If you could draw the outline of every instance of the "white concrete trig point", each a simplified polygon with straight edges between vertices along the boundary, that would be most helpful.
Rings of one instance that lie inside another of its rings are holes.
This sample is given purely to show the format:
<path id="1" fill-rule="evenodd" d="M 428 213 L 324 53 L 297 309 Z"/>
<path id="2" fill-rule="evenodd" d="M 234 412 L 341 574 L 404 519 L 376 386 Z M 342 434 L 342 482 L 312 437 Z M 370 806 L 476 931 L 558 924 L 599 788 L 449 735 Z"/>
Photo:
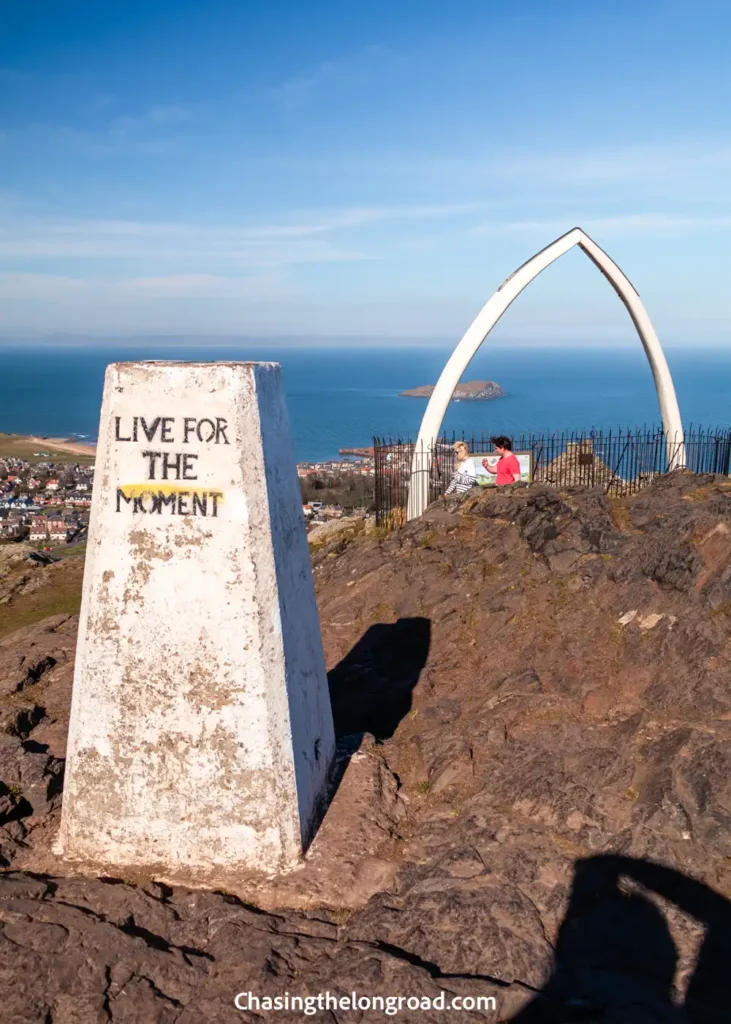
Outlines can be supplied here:
<path id="1" fill-rule="evenodd" d="M 299 489 L 279 368 L 273 363 L 207 363 L 150 362 L 112 364 L 106 372 L 74 683 L 62 821 L 56 852 L 72 860 L 167 869 L 188 869 L 199 875 L 213 868 L 245 868 L 274 873 L 298 865 L 323 797 L 334 750 L 332 718 Z"/>

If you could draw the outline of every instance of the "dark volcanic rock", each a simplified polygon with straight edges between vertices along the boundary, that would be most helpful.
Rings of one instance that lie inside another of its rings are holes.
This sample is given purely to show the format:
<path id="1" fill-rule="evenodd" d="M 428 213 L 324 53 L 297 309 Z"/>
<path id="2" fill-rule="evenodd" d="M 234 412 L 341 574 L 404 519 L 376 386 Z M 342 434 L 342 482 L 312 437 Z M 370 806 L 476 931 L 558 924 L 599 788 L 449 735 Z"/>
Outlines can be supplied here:
<path id="1" fill-rule="evenodd" d="M 72 620 L 14 635 L 0 643 L 0 685 L 6 744 L 0 751 L 6 860 L 37 873 L 9 870 L 0 881 L 3 1018 L 13 1021 L 185 1022 L 267 1019 L 233 1007 L 234 994 L 318 993 L 495 996 L 499 1011 L 405 1010 L 395 1019 L 553 1022 L 726 1021 L 730 1002 L 731 881 L 731 488 L 727 479 L 675 473 L 630 500 L 609 499 L 599 492 L 528 485 L 438 502 L 421 520 L 387 537 L 326 544 L 313 560 L 345 774 L 303 872 L 263 888 L 243 880 L 229 888 L 241 898 L 157 884 L 63 877 L 48 850 L 56 823 L 73 643 Z M 315 1020 L 386 1019 L 331 1010 Z M 276 1014 L 282 1020 L 305 1019 L 297 1012 Z M 374 733 L 359 747 L 358 733 Z"/>
<path id="2" fill-rule="evenodd" d="M 497 986 L 483 979 L 442 978 L 438 970 L 392 945 L 350 935 L 348 926 L 338 928 L 327 911 L 310 915 L 268 915 L 221 894 L 173 890 L 153 884 L 140 889 L 120 882 L 37 878 L 10 873 L 0 889 L 1 950 L 0 965 L 4 1021 L 108 1021 L 147 1024 L 252 1021 L 266 1019 L 267 1014 L 241 1012 L 233 1005 L 236 994 L 316 996 L 318 992 L 342 998 L 355 991 L 362 995 L 380 992 L 408 997 L 436 997 L 462 991 L 519 1003 L 525 994 L 520 988 Z M 423 1011 L 400 1016 L 429 1023 L 444 1020 L 444 1012 Z M 308 1019 L 301 1010 L 273 1014 L 284 1022 Z M 317 1020 L 359 1019 L 357 1014 L 324 1013 Z M 495 1019 L 494 1014 L 477 1014 L 471 1020 Z"/>
<path id="3" fill-rule="evenodd" d="M 11 634 L 0 640 L 0 865 L 9 865 L 19 851 L 28 845 L 32 833 L 47 835 L 60 805 L 77 623 L 77 616 L 59 615 Z"/>

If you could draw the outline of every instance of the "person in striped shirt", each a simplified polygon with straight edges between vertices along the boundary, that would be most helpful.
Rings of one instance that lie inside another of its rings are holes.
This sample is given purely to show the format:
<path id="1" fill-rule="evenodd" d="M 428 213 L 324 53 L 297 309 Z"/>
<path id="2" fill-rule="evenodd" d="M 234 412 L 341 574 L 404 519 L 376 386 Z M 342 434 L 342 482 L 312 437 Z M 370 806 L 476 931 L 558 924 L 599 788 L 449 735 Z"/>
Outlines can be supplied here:
<path id="1" fill-rule="evenodd" d="M 455 493 L 459 494 L 468 491 L 477 484 L 477 472 L 474 460 L 469 454 L 468 444 L 462 440 L 453 445 L 457 461 L 457 469 L 444 495 Z"/>

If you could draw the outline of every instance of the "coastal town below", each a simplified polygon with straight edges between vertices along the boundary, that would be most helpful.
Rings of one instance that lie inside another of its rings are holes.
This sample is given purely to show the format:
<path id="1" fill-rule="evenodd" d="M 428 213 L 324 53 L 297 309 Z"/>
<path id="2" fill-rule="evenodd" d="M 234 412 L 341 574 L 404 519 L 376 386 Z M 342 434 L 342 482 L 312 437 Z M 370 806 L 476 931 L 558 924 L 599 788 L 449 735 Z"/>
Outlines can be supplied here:
<path id="1" fill-rule="evenodd" d="M 297 468 L 302 494 L 304 514 L 309 536 L 318 525 L 342 519 L 371 519 L 374 509 L 375 459 L 372 447 L 341 449 L 339 459 L 299 463 Z"/>
<path id="2" fill-rule="evenodd" d="M 85 542 L 88 530 L 95 466 L 95 445 L 72 440 L 0 434 L 0 542 L 29 541 L 41 550 Z M 375 466 L 372 448 L 342 449 L 338 459 L 299 463 L 297 469 L 302 492 L 303 512 L 309 533 L 338 520 L 370 519 L 373 509 Z"/>
<path id="3" fill-rule="evenodd" d="M 16 457 L 0 458 L 0 540 L 11 541 L 26 539 L 38 543 L 40 547 L 63 544 L 82 539 L 88 527 L 93 482 L 94 466 L 46 461 L 31 464 Z"/>

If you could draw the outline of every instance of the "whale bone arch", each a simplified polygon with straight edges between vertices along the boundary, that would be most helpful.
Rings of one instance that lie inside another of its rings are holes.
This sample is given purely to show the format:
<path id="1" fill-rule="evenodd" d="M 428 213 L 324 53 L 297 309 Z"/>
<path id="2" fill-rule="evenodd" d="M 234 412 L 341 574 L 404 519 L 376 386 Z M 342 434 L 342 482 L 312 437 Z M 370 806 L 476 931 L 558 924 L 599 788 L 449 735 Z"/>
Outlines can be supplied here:
<path id="1" fill-rule="evenodd" d="M 657 394 L 666 442 L 669 469 L 685 467 L 685 452 L 682 423 L 675 389 L 665 356 L 651 321 L 637 291 L 618 266 L 580 227 L 575 227 L 542 249 L 522 265 L 502 283 L 480 311 L 455 348 L 445 366 L 435 387 L 423 417 L 413 454 L 408 497 L 407 518 L 411 520 L 421 515 L 428 504 L 432 455 L 451 398 L 468 365 L 492 329 L 510 305 L 533 279 L 568 250 L 577 245 L 602 272 L 626 307 L 640 338 L 652 372 Z"/>

